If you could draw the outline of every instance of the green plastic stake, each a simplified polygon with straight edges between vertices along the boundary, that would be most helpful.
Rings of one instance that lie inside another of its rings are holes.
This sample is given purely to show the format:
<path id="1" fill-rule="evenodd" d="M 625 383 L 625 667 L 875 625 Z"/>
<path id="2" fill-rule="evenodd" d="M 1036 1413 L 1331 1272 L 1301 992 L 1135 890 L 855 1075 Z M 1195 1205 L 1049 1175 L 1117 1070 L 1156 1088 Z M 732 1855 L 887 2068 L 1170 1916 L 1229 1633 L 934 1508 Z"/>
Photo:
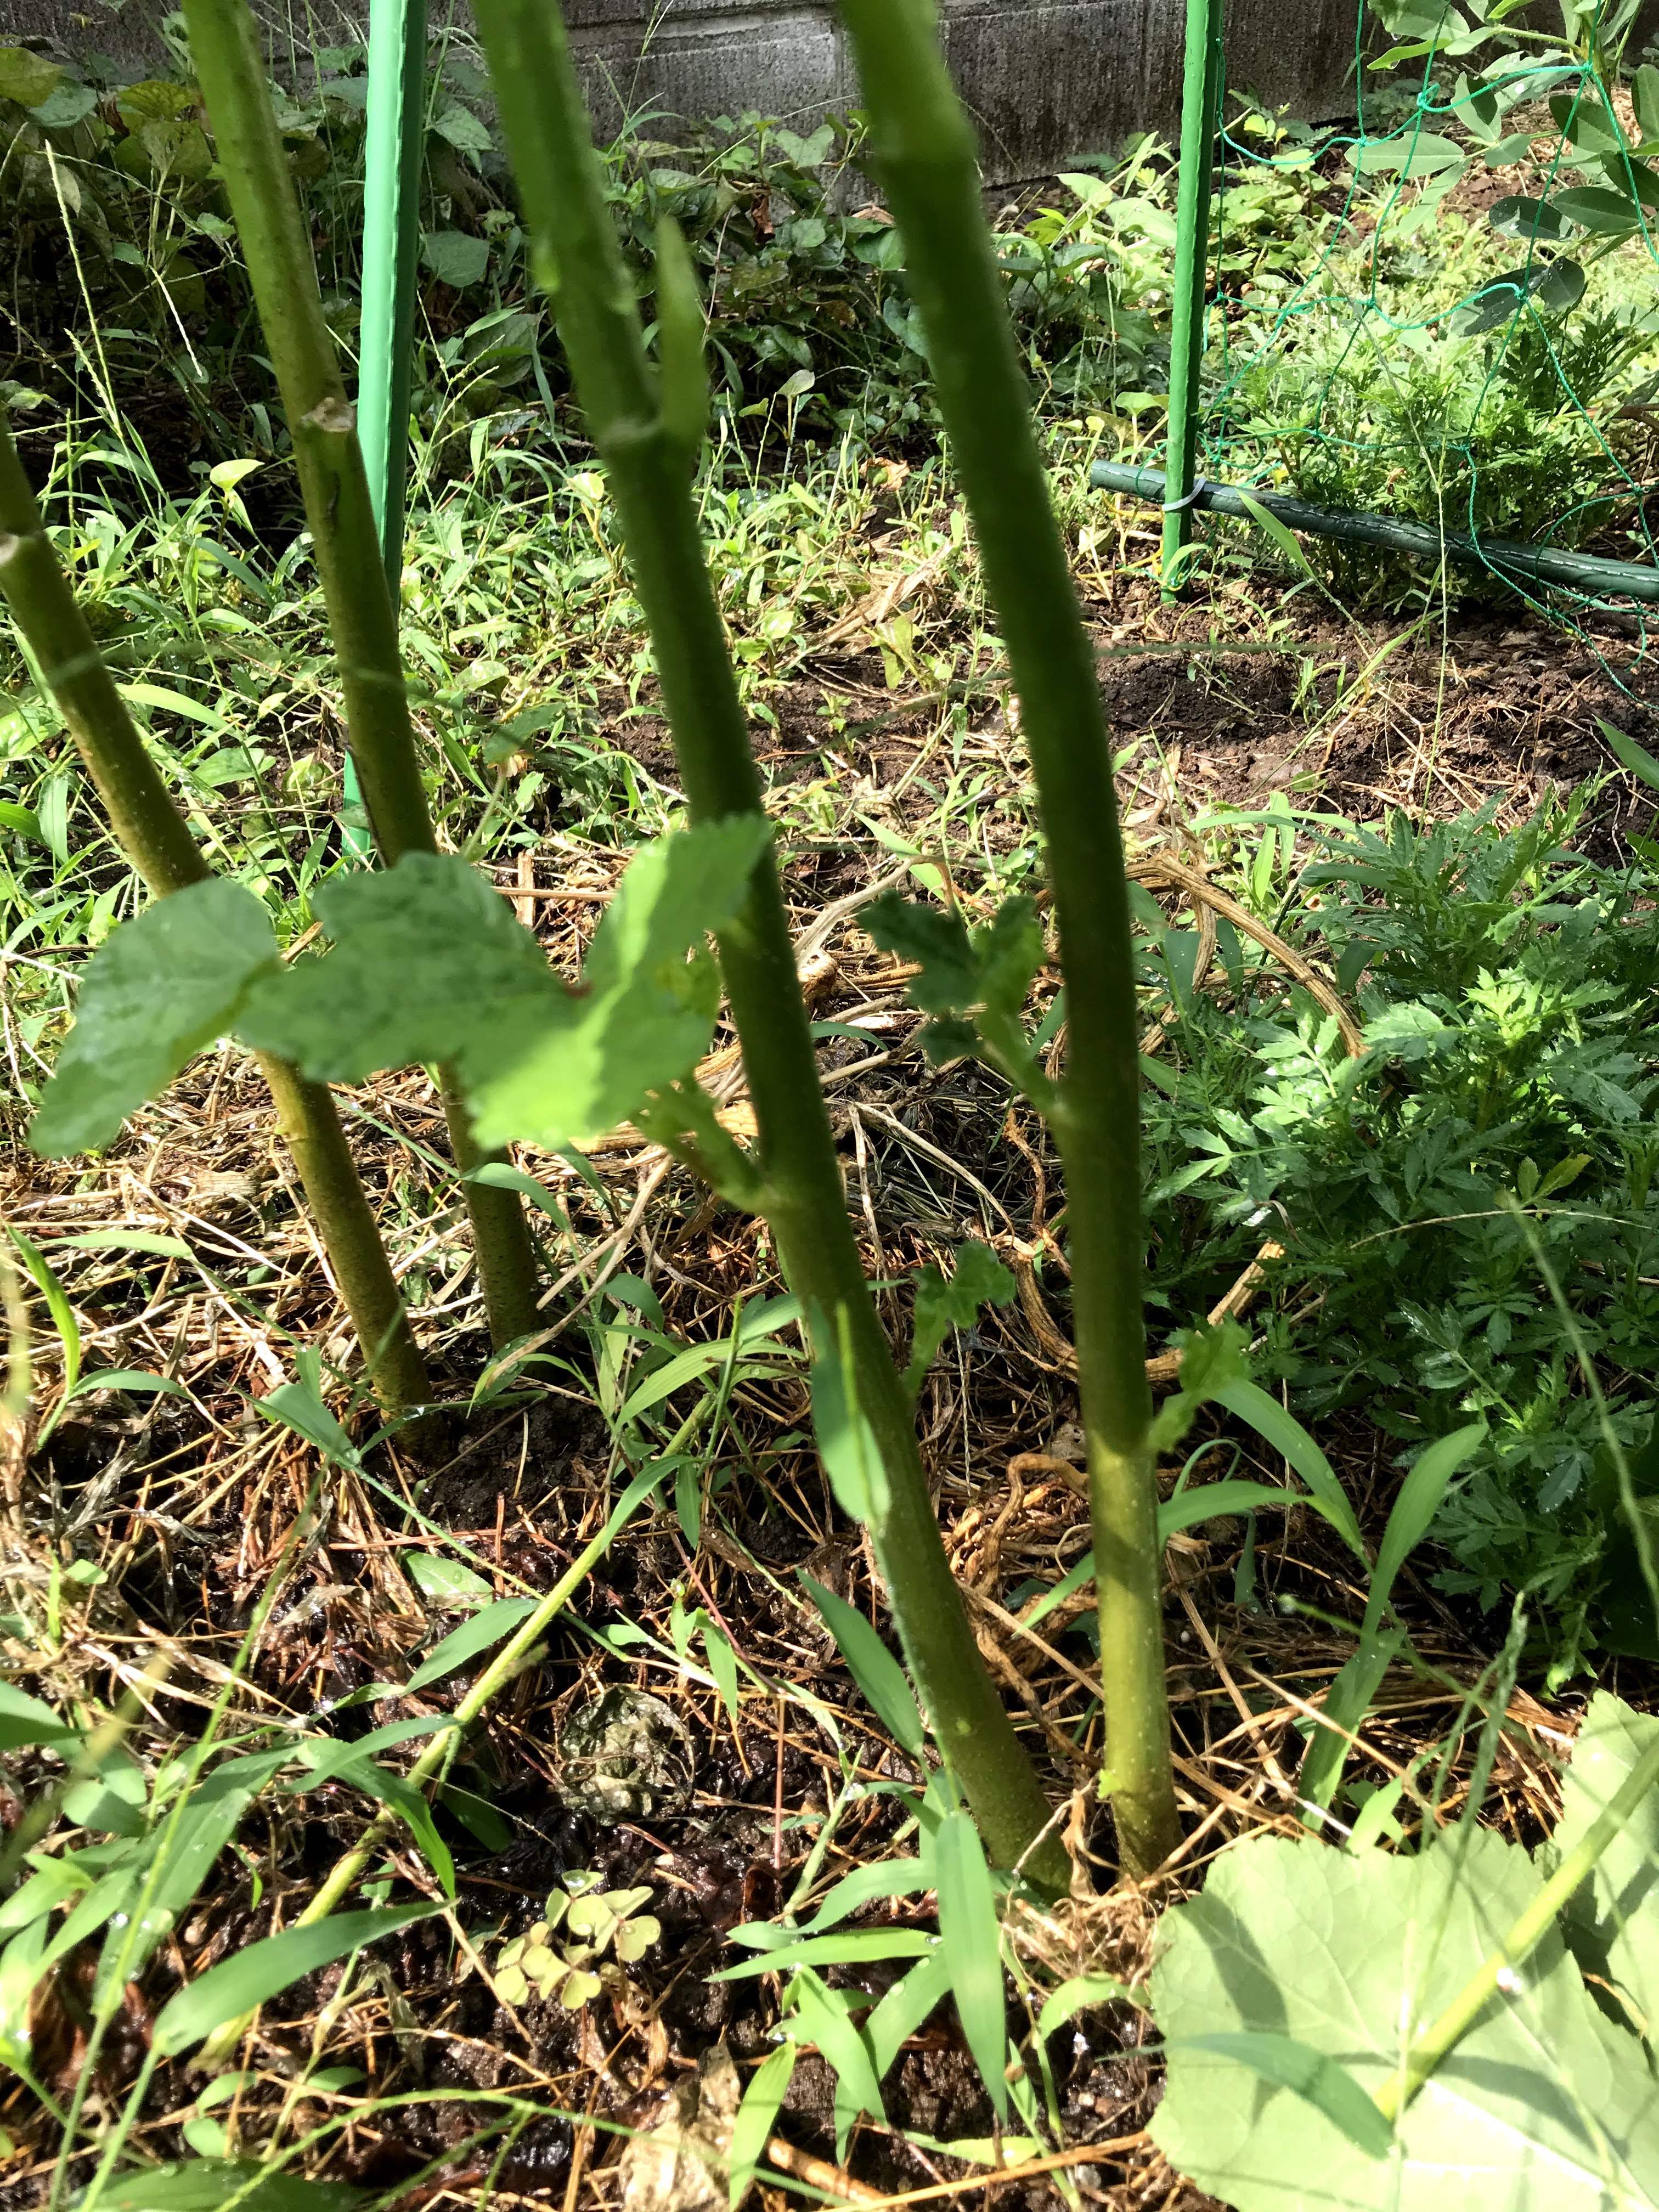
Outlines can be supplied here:
<path id="1" fill-rule="evenodd" d="M 399 602 L 404 523 L 421 166 L 422 159 L 427 23 L 426 0 L 374 0 L 370 13 L 358 427 L 377 530 L 394 610 Z M 367 860 L 373 847 L 354 766 L 347 757 L 342 840 L 350 854 Z"/>
<path id="2" fill-rule="evenodd" d="M 1217 123 L 1222 32 L 1222 0 L 1188 0 L 1177 208 L 1177 230 L 1172 301 L 1171 337 L 1162 556 L 1163 593 L 1167 599 L 1176 593 L 1180 556 L 1191 539 L 1200 408 L 1200 373 L 1204 350 L 1205 299 L 1214 135 Z"/>

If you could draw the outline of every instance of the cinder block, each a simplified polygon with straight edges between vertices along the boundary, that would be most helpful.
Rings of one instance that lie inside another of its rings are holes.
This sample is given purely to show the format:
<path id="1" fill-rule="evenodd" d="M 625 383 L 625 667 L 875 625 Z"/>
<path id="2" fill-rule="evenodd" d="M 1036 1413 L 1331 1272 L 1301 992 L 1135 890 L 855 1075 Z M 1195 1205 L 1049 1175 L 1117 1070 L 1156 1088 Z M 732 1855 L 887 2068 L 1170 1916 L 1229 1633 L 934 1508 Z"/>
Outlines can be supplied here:
<path id="1" fill-rule="evenodd" d="M 1041 176 L 1082 155 L 1106 152 L 1136 128 L 1172 129 L 1178 117 L 1185 0 L 942 0 L 941 17 L 952 71 L 979 127 L 988 182 L 1004 183 Z M 662 120 L 657 135 L 672 136 L 672 118 L 757 111 L 809 130 L 823 114 L 857 105 L 857 82 L 830 0 L 565 0 L 568 19 L 599 130 L 613 134 L 628 116 L 654 112 Z M 1350 103 L 1356 0 L 1227 0 L 1229 81 L 1315 118 L 1336 114 Z M 66 54 L 97 49 L 136 69 L 155 68 L 165 57 L 156 26 L 174 0 L 126 0 L 118 11 L 81 0 L 0 0 L 0 44 L 42 40 Z M 256 0 L 277 57 L 303 58 L 309 38 L 328 42 L 351 36 L 367 24 L 369 0 Z M 471 33 L 468 0 L 434 0 L 433 16 Z"/>

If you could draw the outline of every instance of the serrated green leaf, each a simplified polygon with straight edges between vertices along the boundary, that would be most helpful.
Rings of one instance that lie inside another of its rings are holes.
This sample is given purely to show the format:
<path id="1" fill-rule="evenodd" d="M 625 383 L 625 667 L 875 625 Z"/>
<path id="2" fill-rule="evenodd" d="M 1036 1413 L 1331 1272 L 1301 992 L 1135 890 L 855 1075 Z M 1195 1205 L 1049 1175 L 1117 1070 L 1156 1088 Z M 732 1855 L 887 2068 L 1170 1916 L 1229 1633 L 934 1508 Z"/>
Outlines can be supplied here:
<path id="1" fill-rule="evenodd" d="M 1015 1292 L 1014 1279 L 988 1246 L 974 1239 L 961 1246 L 953 1272 L 948 1281 L 935 1267 L 924 1267 L 917 1276 L 911 1357 L 906 1374 L 907 1385 L 914 1393 L 924 1378 L 937 1351 L 954 1329 L 970 1329 L 985 1304 L 1009 1304 Z"/>
<path id="2" fill-rule="evenodd" d="M 1231 2056 L 1182 2045 L 1181 2038 L 1242 2033 L 1289 2037 L 1334 2060 L 1371 2096 L 1398 2068 L 1404 2021 L 1431 2021 L 1464 1987 L 1500 1933 L 1537 1899 L 1540 1882 L 1524 1852 L 1487 1829 L 1440 1834 L 1421 1855 L 1345 1854 L 1318 1842 L 1254 1838 L 1214 1863 L 1201 1896 L 1164 1914 L 1150 1990 L 1158 2025 L 1169 2041 L 1168 2086 L 1151 2131 L 1178 2171 L 1240 2212 L 1301 2212 L 1340 2206 L 1346 2212 L 1602 2212 L 1612 2204 L 1651 2205 L 1659 2189 L 1659 2106 L 1639 2044 L 1602 2017 L 1553 1929 L 1405 2109 L 1393 2158 L 1371 2160 L 1325 2114 Z"/>
<path id="3" fill-rule="evenodd" d="M 277 948 L 269 917 L 258 898 L 237 883 L 215 879 L 185 887 L 116 929 L 88 964 L 81 983 L 76 1022 L 61 1051 L 30 1133 L 30 1143 L 43 1156 L 57 1158 L 110 1144 L 125 1117 L 163 1091 L 196 1053 L 233 1029 L 249 988 L 258 978 L 277 973 Z"/>
<path id="4" fill-rule="evenodd" d="M 932 1840 L 932 1865 L 935 1878 L 941 1942 L 948 1962 L 951 1984 L 963 2034 L 1000 2121 L 1007 2118 L 1008 2096 L 1006 2072 L 1008 2048 L 1006 2002 L 994 1894 L 982 1846 L 970 1814 L 958 1809 L 945 1816 Z"/>
<path id="5" fill-rule="evenodd" d="M 179 1991 L 162 2008 L 155 2023 L 154 2045 L 165 2057 L 176 2057 L 226 2022 L 237 2019 L 315 1969 L 416 1922 L 431 1917 L 441 1908 L 425 1905 L 395 1909 L 360 1911 L 295 1927 L 246 1947 Z"/>
<path id="6" fill-rule="evenodd" d="M 360 1081 L 387 1067 L 459 1057 L 475 1040 L 494 1027 L 543 1024 L 565 995 L 533 938 L 515 921 L 510 908 L 476 870 L 457 857 L 411 853 L 389 871 L 340 875 L 317 891 L 316 914 L 335 945 L 325 957 L 301 961 L 251 995 L 240 1031 L 249 1042 L 294 1059 L 313 1080 Z"/>
<path id="7" fill-rule="evenodd" d="M 707 1046 L 719 1001 L 718 979 L 702 943 L 734 913 L 771 830 L 762 816 L 733 816 L 657 840 L 636 854 L 599 924 L 578 994 L 567 991 L 500 896 L 459 858 L 410 854 L 392 871 L 337 878 L 317 895 L 318 912 L 336 943 L 325 957 L 294 968 L 253 994 L 241 1026 L 248 1041 L 296 1060 L 314 1079 L 354 1081 L 410 1061 L 454 1060 L 473 1108 L 478 1140 L 488 1146 L 518 1138 L 553 1147 L 602 1133 L 633 1115 L 648 1093 L 686 1075 Z"/>
<path id="8" fill-rule="evenodd" d="M 1609 1845 L 1563 1916 L 1567 1939 L 1584 1972 L 1595 1975 L 1612 1991 L 1654 2054 L 1659 2054 L 1659 1790 L 1654 1790 Z M 1659 1717 L 1638 1712 L 1608 1692 L 1593 1695 L 1577 1735 L 1563 1788 L 1562 1814 L 1547 1853 L 1552 1865 L 1571 1850 L 1659 1735 Z"/>
<path id="9" fill-rule="evenodd" d="M 864 926 L 878 946 L 921 967 L 906 986 L 912 1004 L 933 1018 L 923 1033 L 922 1043 L 933 1063 L 988 1047 L 1007 1073 L 1034 1090 L 1040 1080 L 1024 1030 L 1022 1015 L 1026 995 L 1043 956 L 1042 935 L 1035 905 L 1022 895 L 1006 900 L 990 921 L 970 933 L 958 912 L 905 900 L 890 890 L 866 908 Z"/>

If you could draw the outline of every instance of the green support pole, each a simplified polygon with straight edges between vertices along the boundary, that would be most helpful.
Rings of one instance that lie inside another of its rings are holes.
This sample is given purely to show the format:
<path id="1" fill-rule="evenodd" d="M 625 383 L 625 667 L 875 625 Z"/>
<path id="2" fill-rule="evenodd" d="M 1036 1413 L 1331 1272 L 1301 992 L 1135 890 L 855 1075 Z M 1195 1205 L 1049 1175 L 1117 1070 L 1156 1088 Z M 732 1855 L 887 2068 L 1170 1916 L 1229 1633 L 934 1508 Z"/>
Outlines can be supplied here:
<path id="1" fill-rule="evenodd" d="M 373 0 L 370 18 L 360 367 L 357 409 L 358 429 L 393 608 L 399 604 L 404 536 L 421 166 L 422 157 L 427 21 L 426 0 Z M 372 846 L 355 769 L 347 757 L 343 830 L 348 850 L 367 859 Z"/>
<path id="2" fill-rule="evenodd" d="M 1200 413 L 1200 374 L 1203 354 L 1213 145 L 1218 118 L 1222 35 L 1222 0 L 1188 0 L 1177 204 L 1177 232 L 1172 301 L 1171 349 L 1165 468 L 1167 485 L 1162 550 L 1163 596 L 1173 598 L 1178 583 L 1179 555 L 1190 540 Z"/>

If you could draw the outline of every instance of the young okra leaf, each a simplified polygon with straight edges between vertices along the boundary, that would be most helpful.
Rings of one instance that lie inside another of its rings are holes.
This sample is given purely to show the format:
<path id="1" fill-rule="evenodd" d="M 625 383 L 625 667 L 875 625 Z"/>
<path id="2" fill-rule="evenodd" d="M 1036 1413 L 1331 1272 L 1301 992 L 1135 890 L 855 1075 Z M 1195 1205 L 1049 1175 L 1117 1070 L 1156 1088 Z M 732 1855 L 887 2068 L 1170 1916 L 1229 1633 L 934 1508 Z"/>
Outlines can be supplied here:
<path id="1" fill-rule="evenodd" d="M 647 1095 L 688 1073 L 707 1046 L 719 1005 L 719 982 L 713 963 L 702 951 L 702 939 L 729 921 L 745 896 L 751 870 L 772 833 L 764 817 L 738 814 L 659 839 L 635 855 L 605 915 L 583 971 L 585 994 L 566 1032 L 540 1043 L 480 1089 L 476 1103 L 480 1141 L 490 1145 L 516 1137 L 550 1145 L 598 1133 L 631 1115 Z"/>
<path id="2" fill-rule="evenodd" d="M 241 1030 L 247 1041 L 293 1059 L 315 1080 L 356 1082 L 384 1069 L 420 1061 L 460 1059 L 494 1031 L 530 1030 L 555 1018 L 564 994 L 532 936 L 516 921 L 508 905 L 475 869 L 454 856 L 413 852 L 388 871 L 343 875 L 317 890 L 314 908 L 334 947 L 325 957 L 299 963 L 252 996 Z"/>
<path id="3" fill-rule="evenodd" d="M 427 1060 L 453 1060 L 468 1093 L 480 1143 L 489 1147 L 517 1138 L 553 1147 L 601 1133 L 635 1114 L 648 1094 L 686 1074 L 707 1045 L 719 1004 L 719 980 L 702 941 L 735 912 L 770 828 L 761 816 L 734 816 L 659 839 L 636 854 L 599 925 L 579 991 L 567 990 L 499 896 L 461 860 L 411 854 L 388 872 L 342 879 L 319 894 L 318 910 L 336 945 L 324 958 L 286 972 L 256 994 L 241 1026 L 248 1041 L 296 1060 L 315 1080 L 358 1080 L 381 1068 Z"/>
<path id="4" fill-rule="evenodd" d="M 913 1394 L 919 1389 L 939 1348 L 953 1330 L 971 1328 L 981 1308 L 989 1303 L 1005 1306 L 1014 1297 L 1014 1279 L 986 1244 L 971 1240 L 961 1247 L 954 1273 L 948 1282 L 935 1267 L 924 1267 L 917 1279 L 911 1358 L 906 1374 L 907 1385 Z"/>
<path id="5" fill-rule="evenodd" d="M 913 1005 L 933 1018 L 922 1032 L 922 1044 L 934 1063 L 965 1054 L 988 1057 L 1033 1100 L 1047 1100 L 1051 1089 L 1030 1045 L 1022 1016 L 1026 997 L 1045 952 L 1035 903 L 1020 895 L 1006 901 L 990 921 L 970 931 L 958 913 L 907 901 L 889 891 L 867 908 L 864 925 L 878 947 L 921 966 L 908 987 Z"/>
<path id="6" fill-rule="evenodd" d="M 258 979 L 278 973 L 277 945 L 268 915 L 254 895 L 238 884 L 216 878 L 185 887 L 116 929 L 89 964 L 81 981 L 76 1022 L 61 1051 L 29 1134 L 33 1150 L 52 1158 L 107 1145 L 116 1137 L 125 1116 L 162 1091 L 196 1053 L 233 1029 L 250 988 Z"/>
<path id="7" fill-rule="evenodd" d="M 1162 1404 L 1152 1425 L 1150 1440 L 1153 1451 L 1160 1456 L 1174 1450 L 1186 1435 L 1200 1408 L 1233 1384 L 1248 1381 L 1249 1335 L 1239 1323 L 1229 1318 L 1215 1328 L 1205 1327 L 1191 1333 L 1183 1347 L 1176 1391 Z"/>

